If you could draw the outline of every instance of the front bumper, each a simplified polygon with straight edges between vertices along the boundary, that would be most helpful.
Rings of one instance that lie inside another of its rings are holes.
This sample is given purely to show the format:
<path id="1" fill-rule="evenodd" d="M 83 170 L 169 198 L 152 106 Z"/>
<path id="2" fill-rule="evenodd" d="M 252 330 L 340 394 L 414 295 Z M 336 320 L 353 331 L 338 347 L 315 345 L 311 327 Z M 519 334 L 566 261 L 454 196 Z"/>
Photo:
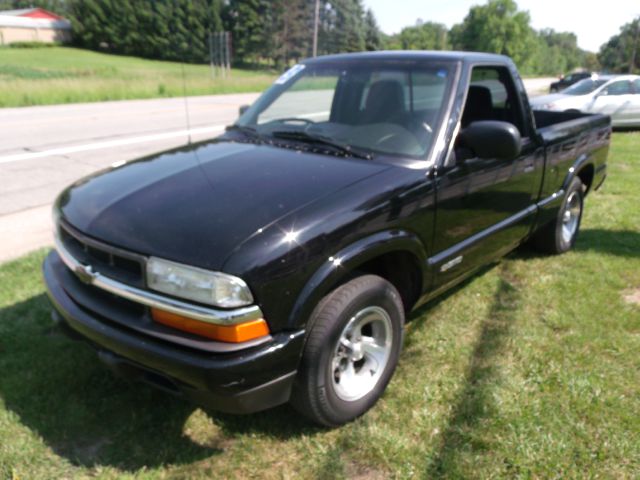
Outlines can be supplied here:
<path id="1" fill-rule="evenodd" d="M 268 342 L 242 350 L 220 353 L 205 352 L 157 339 L 125 327 L 122 320 L 115 321 L 93 314 L 86 304 L 79 305 L 65 289 L 65 280 L 70 273 L 54 250 L 44 261 L 43 270 L 48 295 L 63 325 L 90 343 L 99 353 L 99 358 L 119 374 L 131 378 L 139 379 L 184 396 L 199 404 L 229 413 L 249 413 L 270 408 L 288 401 L 304 341 L 304 331 L 284 332 L 272 335 Z"/>

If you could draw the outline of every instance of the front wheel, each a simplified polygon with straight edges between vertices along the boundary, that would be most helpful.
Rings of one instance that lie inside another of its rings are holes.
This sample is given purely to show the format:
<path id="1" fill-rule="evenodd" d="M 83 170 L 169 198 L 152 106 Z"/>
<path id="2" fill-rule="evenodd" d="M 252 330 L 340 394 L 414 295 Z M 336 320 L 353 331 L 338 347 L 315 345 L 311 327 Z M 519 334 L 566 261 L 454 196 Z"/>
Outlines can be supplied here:
<path id="1" fill-rule="evenodd" d="M 571 182 L 567 190 L 565 197 L 555 220 L 544 227 L 534 235 L 533 240 L 534 246 L 543 252 L 555 254 L 561 254 L 571 249 L 575 243 L 579 230 L 583 211 L 584 195 L 584 186 L 579 178 L 574 178 Z"/>
<path id="2" fill-rule="evenodd" d="M 292 396 L 292 403 L 297 410 L 316 423 L 326 426 L 337 426 L 353 420 L 371 408 L 382 395 L 396 367 L 402 345 L 404 312 L 400 296 L 394 286 L 382 278 L 374 275 L 362 275 L 337 288 L 321 301 L 310 318 L 311 329 L 308 336 Z"/>

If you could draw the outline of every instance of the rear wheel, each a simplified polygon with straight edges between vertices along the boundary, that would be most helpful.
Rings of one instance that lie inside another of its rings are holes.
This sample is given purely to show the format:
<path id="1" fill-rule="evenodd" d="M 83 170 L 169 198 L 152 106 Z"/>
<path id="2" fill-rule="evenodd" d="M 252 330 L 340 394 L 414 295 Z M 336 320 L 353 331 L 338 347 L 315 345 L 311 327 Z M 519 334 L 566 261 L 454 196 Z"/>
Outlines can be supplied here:
<path id="1" fill-rule="evenodd" d="M 390 283 L 380 277 L 372 275 L 363 275 L 352 280 L 339 287 L 321 301 L 310 319 L 311 330 L 308 336 L 292 396 L 292 403 L 296 409 L 316 423 L 327 426 L 337 426 L 350 421 L 363 414 L 373 406 L 383 393 L 396 367 L 402 343 L 404 312 L 399 293 Z"/>
<path id="2" fill-rule="evenodd" d="M 579 178 L 574 178 L 568 188 L 565 197 L 555 220 L 538 231 L 533 238 L 533 243 L 536 248 L 547 253 L 558 254 L 563 253 L 571 249 L 575 243 L 578 234 L 582 216 L 584 195 L 584 187 Z"/>

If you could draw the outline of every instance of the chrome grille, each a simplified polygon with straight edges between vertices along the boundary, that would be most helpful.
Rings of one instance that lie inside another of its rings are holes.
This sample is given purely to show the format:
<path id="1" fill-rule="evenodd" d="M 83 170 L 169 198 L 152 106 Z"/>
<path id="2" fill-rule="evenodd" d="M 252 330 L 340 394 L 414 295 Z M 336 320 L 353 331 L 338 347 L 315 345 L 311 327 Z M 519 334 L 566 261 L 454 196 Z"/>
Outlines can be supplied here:
<path id="1" fill-rule="evenodd" d="M 134 286 L 143 287 L 145 283 L 144 272 L 145 260 L 143 256 L 128 252 L 90 238 L 76 230 L 68 224 L 62 222 L 59 226 L 59 233 L 60 239 L 66 249 L 80 262 L 91 266 L 96 270 L 109 277 Z"/>

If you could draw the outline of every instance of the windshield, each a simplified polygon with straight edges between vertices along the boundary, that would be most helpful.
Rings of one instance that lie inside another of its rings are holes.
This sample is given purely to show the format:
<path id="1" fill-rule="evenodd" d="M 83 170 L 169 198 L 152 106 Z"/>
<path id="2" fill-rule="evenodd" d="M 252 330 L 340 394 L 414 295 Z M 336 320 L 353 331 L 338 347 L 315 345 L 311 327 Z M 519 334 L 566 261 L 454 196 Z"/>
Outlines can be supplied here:
<path id="1" fill-rule="evenodd" d="M 590 93 L 607 82 L 602 79 L 595 80 L 588 78 L 589 79 L 584 79 L 578 82 L 566 89 L 562 92 L 563 94 L 574 95 L 584 95 Z"/>
<path id="2" fill-rule="evenodd" d="M 445 102 L 451 88 L 453 63 L 423 64 L 380 61 L 344 64 L 297 65 L 284 74 L 237 121 L 236 126 L 253 128 L 260 136 L 284 138 L 294 141 L 310 142 L 320 139 L 324 142 L 368 153 L 394 155 L 415 158 L 424 158 L 430 149 L 440 124 Z"/>

